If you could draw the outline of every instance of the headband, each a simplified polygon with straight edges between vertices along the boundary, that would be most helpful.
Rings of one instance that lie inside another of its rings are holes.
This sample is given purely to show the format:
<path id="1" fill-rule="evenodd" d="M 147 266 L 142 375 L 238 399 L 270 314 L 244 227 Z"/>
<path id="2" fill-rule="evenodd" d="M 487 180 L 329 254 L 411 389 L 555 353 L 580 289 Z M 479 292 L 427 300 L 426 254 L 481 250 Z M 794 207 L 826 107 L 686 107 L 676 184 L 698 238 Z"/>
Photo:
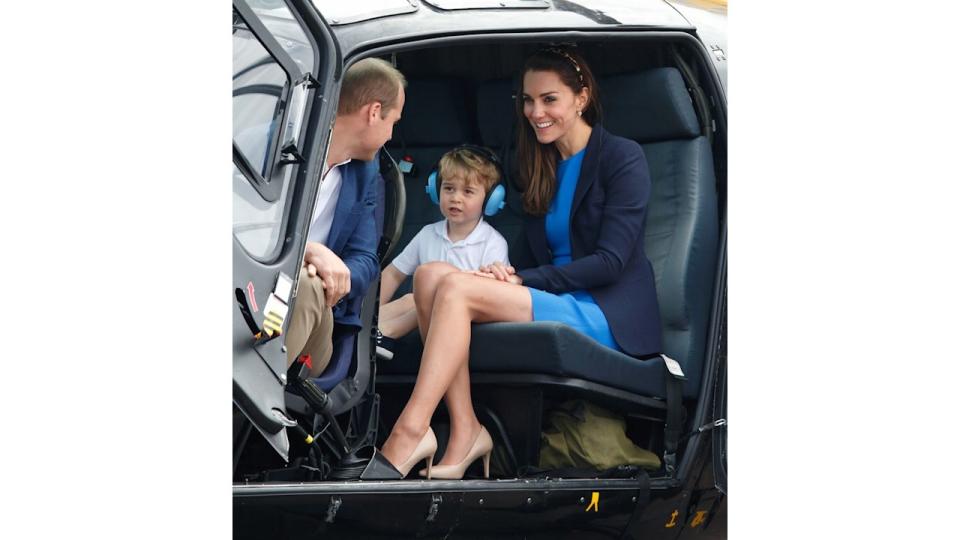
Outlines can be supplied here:
<path id="1" fill-rule="evenodd" d="M 566 58 L 573 66 L 577 73 L 581 87 L 586 87 L 582 71 L 578 63 L 569 53 L 562 49 L 554 47 L 548 47 L 541 49 L 541 51 L 555 54 Z"/>

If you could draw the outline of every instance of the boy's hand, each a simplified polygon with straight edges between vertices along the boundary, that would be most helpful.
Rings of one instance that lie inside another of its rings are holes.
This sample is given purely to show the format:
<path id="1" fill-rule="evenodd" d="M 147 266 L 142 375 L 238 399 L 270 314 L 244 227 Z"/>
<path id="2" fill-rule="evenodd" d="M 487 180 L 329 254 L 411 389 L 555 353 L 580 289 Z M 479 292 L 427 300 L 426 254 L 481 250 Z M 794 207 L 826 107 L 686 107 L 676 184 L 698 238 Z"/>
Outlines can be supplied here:
<path id="1" fill-rule="evenodd" d="M 323 283 L 326 304 L 331 307 L 335 306 L 338 301 L 349 293 L 351 288 L 350 271 L 340 258 L 325 246 L 315 242 L 307 242 L 304 264 L 307 268 L 308 275 L 319 277 Z"/>

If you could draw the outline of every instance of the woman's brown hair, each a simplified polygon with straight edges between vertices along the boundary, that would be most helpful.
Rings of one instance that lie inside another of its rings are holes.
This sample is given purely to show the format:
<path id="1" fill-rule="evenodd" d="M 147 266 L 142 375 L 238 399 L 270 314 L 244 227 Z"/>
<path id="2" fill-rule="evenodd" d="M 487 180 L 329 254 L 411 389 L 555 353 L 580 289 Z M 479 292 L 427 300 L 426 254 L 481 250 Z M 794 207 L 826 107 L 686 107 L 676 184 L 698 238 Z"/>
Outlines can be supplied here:
<path id="1" fill-rule="evenodd" d="M 523 76 L 530 71 L 546 71 L 556 73 L 563 84 L 577 94 L 585 87 L 589 89 L 587 105 L 583 110 L 582 117 L 588 125 L 593 126 L 600 121 L 601 114 L 597 84 L 589 67 L 584 60 L 574 49 L 566 47 L 548 47 L 539 50 L 527 59 L 521 74 L 520 88 L 517 92 L 516 109 L 519 123 L 517 147 L 519 182 L 523 190 L 523 209 L 532 215 L 541 216 L 546 214 L 556 188 L 556 170 L 559 153 L 554 144 L 540 144 L 524 113 L 523 90 Z"/>

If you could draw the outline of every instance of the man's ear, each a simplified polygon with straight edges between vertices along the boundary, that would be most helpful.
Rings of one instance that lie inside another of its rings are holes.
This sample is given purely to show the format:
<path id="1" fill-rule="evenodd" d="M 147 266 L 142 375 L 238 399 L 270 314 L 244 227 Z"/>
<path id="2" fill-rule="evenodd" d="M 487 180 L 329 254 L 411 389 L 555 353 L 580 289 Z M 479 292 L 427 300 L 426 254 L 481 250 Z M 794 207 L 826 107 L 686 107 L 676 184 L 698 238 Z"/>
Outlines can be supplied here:
<path id="1" fill-rule="evenodd" d="M 381 102 L 374 102 L 369 106 L 369 110 L 367 112 L 367 118 L 368 124 L 372 125 L 375 121 L 381 118 L 382 106 Z"/>

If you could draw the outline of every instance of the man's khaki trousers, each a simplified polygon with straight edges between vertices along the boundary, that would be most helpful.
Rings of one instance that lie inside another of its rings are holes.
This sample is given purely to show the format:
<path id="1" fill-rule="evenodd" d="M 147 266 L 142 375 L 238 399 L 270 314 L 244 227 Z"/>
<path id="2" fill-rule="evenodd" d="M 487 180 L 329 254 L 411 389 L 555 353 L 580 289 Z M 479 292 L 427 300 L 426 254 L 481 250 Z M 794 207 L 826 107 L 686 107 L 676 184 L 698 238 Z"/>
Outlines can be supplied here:
<path id="1" fill-rule="evenodd" d="M 326 306 L 322 282 L 319 277 L 310 277 L 305 268 L 301 268 L 299 277 L 297 297 L 285 339 L 285 344 L 287 348 L 288 366 L 300 355 L 307 354 L 311 356 L 312 366 L 309 377 L 318 377 L 330 362 L 332 351 L 333 316 L 331 307 Z"/>

